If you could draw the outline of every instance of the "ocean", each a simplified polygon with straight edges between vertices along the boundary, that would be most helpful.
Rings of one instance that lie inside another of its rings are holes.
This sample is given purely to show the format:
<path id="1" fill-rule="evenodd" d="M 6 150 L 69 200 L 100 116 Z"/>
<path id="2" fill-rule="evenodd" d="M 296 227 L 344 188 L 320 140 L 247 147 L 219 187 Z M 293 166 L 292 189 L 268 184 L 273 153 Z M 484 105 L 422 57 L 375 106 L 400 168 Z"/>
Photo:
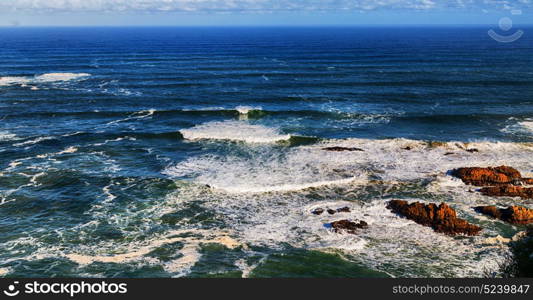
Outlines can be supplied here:
<path id="1" fill-rule="evenodd" d="M 0 28 L 0 276 L 12 277 L 482 277 L 495 270 L 510 251 L 493 237 L 509 238 L 525 228 L 478 215 L 472 206 L 518 204 L 532 208 L 531 200 L 482 196 L 448 173 L 457 167 L 510 165 L 529 177 L 533 175 L 533 55 L 533 28 L 524 28 L 525 35 L 515 43 L 501 44 L 487 36 L 487 27 L 434 27 L 170 28 Z M 450 204 L 463 219 L 484 228 L 478 237 L 447 236 L 393 214 L 384 206 L 392 199 Z M 354 234 L 334 233 L 326 224 L 341 219 L 365 220 L 369 227 Z M 347 206 L 351 212 L 316 215 L 310 212 L 317 207 L 335 209 Z M 330 146 L 357 147 L 364 151 L 330 152 L 322 149 Z"/>

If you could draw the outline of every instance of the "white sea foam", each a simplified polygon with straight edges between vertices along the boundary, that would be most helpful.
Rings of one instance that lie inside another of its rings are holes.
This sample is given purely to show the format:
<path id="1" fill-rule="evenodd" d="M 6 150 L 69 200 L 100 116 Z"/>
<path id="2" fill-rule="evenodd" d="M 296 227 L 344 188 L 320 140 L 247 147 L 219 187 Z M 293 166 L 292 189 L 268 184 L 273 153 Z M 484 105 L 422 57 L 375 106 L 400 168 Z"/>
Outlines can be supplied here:
<path id="1" fill-rule="evenodd" d="M 65 257 L 81 265 L 87 265 L 95 262 L 108 263 L 127 263 L 138 260 L 150 260 L 145 256 L 155 249 L 164 245 L 179 242 L 186 244 L 177 252 L 183 256 L 168 262 L 160 262 L 156 260 L 157 263 L 161 263 L 166 271 L 170 273 L 177 273 L 177 276 L 183 276 L 200 258 L 199 248 L 201 244 L 214 243 L 223 245 L 228 248 L 233 249 L 244 245 L 238 241 L 228 236 L 227 232 L 220 231 L 192 230 L 177 230 L 175 231 L 167 232 L 165 236 L 153 239 L 143 245 L 129 245 L 125 252 L 120 254 L 91 255 L 72 253 L 64 254 Z M 183 235 L 189 235 L 184 237 Z"/>
<path id="2" fill-rule="evenodd" d="M 12 271 L 8 268 L 0 268 L 0 277 L 3 277 L 11 272 Z"/>
<path id="3" fill-rule="evenodd" d="M 266 127 L 259 125 L 255 125 L 242 121 L 225 121 L 221 122 L 210 122 L 186 129 L 179 130 L 185 139 L 194 140 L 206 139 L 227 140 L 240 141 L 250 143 L 272 143 L 280 141 L 288 140 L 292 137 L 287 134 L 281 134 L 278 129 Z"/>
<path id="4" fill-rule="evenodd" d="M 496 244 L 487 244 L 487 239 L 503 234 L 498 227 L 489 225 L 498 221 L 484 219 L 472 210 L 472 206 L 498 201 L 502 204 L 512 203 L 512 199 L 494 199 L 468 191 L 472 188 L 448 175 L 448 171 L 457 167 L 508 165 L 516 167 L 526 176 L 530 176 L 533 169 L 533 144 L 480 141 L 468 143 L 457 142 L 435 143 L 403 139 L 376 140 L 358 139 L 326 141 L 315 145 L 283 148 L 266 146 L 258 148 L 240 148 L 236 153 L 225 156 L 208 155 L 191 158 L 167 169 L 166 174 L 199 183 L 179 190 L 172 197 L 182 206 L 192 203 L 217 214 L 245 243 L 276 248 L 288 244 L 294 247 L 324 251 L 343 252 L 343 257 L 386 272 L 394 276 L 482 276 L 486 269 L 496 270 L 498 262 L 504 258 L 508 250 Z M 475 223 L 483 222 L 483 231 L 479 237 L 454 238 L 435 232 L 431 229 L 397 216 L 386 209 L 386 201 L 405 187 L 417 189 L 422 198 L 414 198 L 409 201 L 446 201 L 457 210 L 459 216 Z M 334 233 L 323 224 L 342 219 L 363 220 L 370 224 L 368 229 L 359 231 L 356 235 Z M 318 207 L 334 209 L 349 205 L 351 213 L 324 214 L 317 216 L 309 212 Z M 322 149 L 329 146 L 357 147 L 365 151 L 330 152 Z M 241 261 L 240 268 L 250 274 L 250 267 Z M 319 187 L 321 182 L 338 183 Z M 366 182 L 363 189 L 360 182 Z"/>

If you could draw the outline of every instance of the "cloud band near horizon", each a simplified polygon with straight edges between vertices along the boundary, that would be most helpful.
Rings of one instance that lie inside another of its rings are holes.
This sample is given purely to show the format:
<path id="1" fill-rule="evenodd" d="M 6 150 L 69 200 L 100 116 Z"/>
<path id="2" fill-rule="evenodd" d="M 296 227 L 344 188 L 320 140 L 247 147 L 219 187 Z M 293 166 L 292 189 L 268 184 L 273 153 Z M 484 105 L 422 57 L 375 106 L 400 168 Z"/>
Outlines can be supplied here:
<path id="1" fill-rule="evenodd" d="M 126 13 L 149 12 L 186 12 L 205 13 L 214 12 L 251 13 L 293 11 L 354 11 L 405 10 L 421 11 L 442 10 L 513 10 L 517 9 L 526 10 L 533 7 L 532 0 L 446 0 L 442 1 L 434 0 L 379 0 L 375 1 L 367 0 L 1 0 L 0 5 L 0 12 L 31 13 L 78 12 L 122 12 Z"/>

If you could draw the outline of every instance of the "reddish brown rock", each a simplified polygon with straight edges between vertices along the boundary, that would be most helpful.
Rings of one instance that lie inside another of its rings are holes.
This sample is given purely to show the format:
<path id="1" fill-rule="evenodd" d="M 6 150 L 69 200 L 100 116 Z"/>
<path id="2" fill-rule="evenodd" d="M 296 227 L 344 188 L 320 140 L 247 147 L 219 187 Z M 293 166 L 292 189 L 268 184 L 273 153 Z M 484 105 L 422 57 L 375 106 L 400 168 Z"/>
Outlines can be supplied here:
<path id="1" fill-rule="evenodd" d="M 334 232 L 339 233 L 344 231 L 351 234 L 355 234 L 357 229 L 364 229 L 368 228 L 368 224 L 364 221 L 354 222 L 347 220 L 339 220 L 341 221 L 336 221 L 329 224 L 334 230 Z"/>
<path id="2" fill-rule="evenodd" d="M 503 209 L 499 209 L 494 206 L 480 206 L 474 208 L 475 211 L 501 220 L 509 223 L 516 224 L 526 224 L 533 223 L 533 210 L 531 209 L 519 206 L 511 206 L 507 208 Z"/>
<path id="3" fill-rule="evenodd" d="M 442 203 L 438 206 L 432 203 L 427 205 L 419 202 L 415 202 L 410 204 L 406 201 L 400 200 L 393 200 L 388 203 L 387 208 L 396 213 L 409 219 L 414 221 L 419 224 L 433 228 L 437 232 L 444 233 L 450 235 L 462 234 L 471 235 L 476 235 L 482 229 L 479 227 L 469 223 L 465 220 L 458 218 L 455 211 L 446 204 Z"/>
<path id="4" fill-rule="evenodd" d="M 483 188 L 479 191 L 484 195 L 489 196 L 501 197 L 503 196 L 514 197 L 520 197 L 526 199 L 533 199 L 533 188 L 527 188 L 519 186 L 505 185 L 501 186 L 487 187 Z"/>
<path id="5" fill-rule="evenodd" d="M 452 171 L 452 175 L 459 178 L 466 184 L 478 186 L 505 185 L 503 184 L 514 184 L 521 181 L 522 177 L 519 171 L 511 167 L 505 166 L 501 166 L 497 167 L 479 168 L 481 167 L 462 168 L 456 169 Z"/>
<path id="6" fill-rule="evenodd" d="M 323 150 L 330 151 L 338 152 L 347 151 L 364 151 L 364 150 L 360 148 L 350 147 L 325 147 L 327 148 L 323 148 Z"/>

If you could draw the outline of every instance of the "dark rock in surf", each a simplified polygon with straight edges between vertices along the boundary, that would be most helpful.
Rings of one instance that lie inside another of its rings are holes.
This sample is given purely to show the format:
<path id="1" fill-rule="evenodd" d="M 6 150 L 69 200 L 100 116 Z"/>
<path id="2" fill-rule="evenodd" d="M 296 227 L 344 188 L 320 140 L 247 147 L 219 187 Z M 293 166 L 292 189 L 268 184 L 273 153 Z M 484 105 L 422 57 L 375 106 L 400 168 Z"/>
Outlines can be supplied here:
<path id="1" fill-rule="evenodd" d="M 336 213 L 336 210 L 331 209 L 327 209 L 327 212 L 331 215 Z"/>
<path id="2" fill-rule="evenodd" d="M 340 213 L 341 212 L 351 212 L 350 208 L 348 207 L 341 207 L 343 208 L 338 208 L 336 211 Z"/>
<path id="3" fill-rule="evenodd" d="M 355 222 L 347 220 L 339 220 L 341 221 L 336 221 L 329 224 L 333 229 L 335 233 L 347 232 L 348 233 L 352 234 L 356 234 L 356 230 L 359 229 L 364 229 L 368 228 L 368 224 L 364 221 Z"/>
<path id="4" fill-rule="evenodd" d="M 443 202 L 438 206 L 432 203 L 427 205 L 419 202 L 415 202 L 410 204 L 406 201 L 400 200 L 393 200 L 388 203 L 387 208 L 396 213 L 419 224 L 433 228 L 436 232 L 443 233 L 450 235 L 464 234 L 467 235 L 477 235 L 481 229 L 480 227 L 469 223 L 465 220 L 458 218 L 454 209 L 453 209 Z"/>
<path id="5" fill-rule="evenodd" d="M 364 150 L 360 148 L 350 147 L 326 147 L 321 150 L 337 152 L 348 151 L 364 151 Z"/>
<path id="6" fill-rule="evenodd" d="M 317 208 L 312 211 L 310 212 L 316 215 L 321 215 L 324 211 L 325 210 L 321 208 Z"/>

